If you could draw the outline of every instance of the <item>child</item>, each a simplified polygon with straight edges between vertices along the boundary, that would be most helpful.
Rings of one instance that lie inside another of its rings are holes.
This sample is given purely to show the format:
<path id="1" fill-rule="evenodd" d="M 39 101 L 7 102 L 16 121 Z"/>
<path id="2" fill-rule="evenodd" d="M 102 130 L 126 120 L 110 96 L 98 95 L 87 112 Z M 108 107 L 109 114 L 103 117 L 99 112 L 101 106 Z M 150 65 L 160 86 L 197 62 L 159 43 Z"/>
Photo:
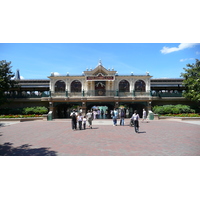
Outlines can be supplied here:
<path id="1" fill-rule="evenodd" d="M 83 129 L 82 128 L 82 124 L 83 118 L 81 113 L 79 113 L 78 117 L 77 120 L 78 118 L 79 130 Z"/>
<path id="2" fill-rule="evenodd" d="M 86 128 L 86 122 L 87 120 L 85 115 L 83 118 L 83 125 L 84 131 Z"/>

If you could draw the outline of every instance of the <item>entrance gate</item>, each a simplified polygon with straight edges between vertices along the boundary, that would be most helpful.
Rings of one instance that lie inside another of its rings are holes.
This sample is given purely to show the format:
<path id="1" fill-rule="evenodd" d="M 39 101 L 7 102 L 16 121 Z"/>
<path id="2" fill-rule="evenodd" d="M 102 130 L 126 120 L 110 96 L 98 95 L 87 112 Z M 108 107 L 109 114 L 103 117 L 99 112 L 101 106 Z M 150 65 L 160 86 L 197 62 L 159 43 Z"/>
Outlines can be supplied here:
<path id="1" fill-rule="evenodd" d="M 114 108 L 114 103 L 110 102 L 91 102 L 86 104 L 87 108 L 86 111 L 91 110 L 97 111 L 99 108 L 100 114 L 100 116 L 98 116 L 102 119 L 112 118 L 111 117 L 110 113 Z"/>

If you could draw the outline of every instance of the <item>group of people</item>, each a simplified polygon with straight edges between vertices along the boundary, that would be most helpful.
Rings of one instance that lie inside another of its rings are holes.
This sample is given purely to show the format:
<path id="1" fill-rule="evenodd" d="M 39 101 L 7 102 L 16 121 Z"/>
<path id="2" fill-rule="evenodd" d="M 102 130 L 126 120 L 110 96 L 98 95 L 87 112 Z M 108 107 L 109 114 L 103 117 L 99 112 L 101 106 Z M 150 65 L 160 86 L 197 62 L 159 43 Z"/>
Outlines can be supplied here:
<path id="1" fill-rule="evenodd" d="M 94 116 L 92 112 L 92 111 L 89 110 L 86 115 L 84 115 L 83 117 L 82 112 L 77 113 L 75 110 L 75 108 L 70 115 L 70 116 L 72 119 L 72 128 L 73 130 L 77 130 L 77 123 L 78 125 L 79 130 L 86 129 L 86 123 L 88 120 L 89 126 L 92 130 L 92 121 L 94 117 L 92 116 Z"/>
<path id="2" fill-rule="evenodd" d="M 74 109 L 70 115 L 70 116 L 72 119 L 72 128 L 73 130 L 77 130 L 77 123 L 78 125 L 79 130 L 86 129 L 86 122 L 88 122 L 90 128 L 92 129 L 92 121 L 94 118 L 94 113 L 90 110 L 88 110 L 87 114 L 83 116 L 82 113 L 82 112 L 77 113 Z M 124 126 L 124 124 L 126 113 L 124 109 L 123 108 L 119 110 L 117 109 L 113 109 L 115 110 L 111 111 L 111 116 L 113 120 L 113 126 L 117 126 L 117 119 L 120 118 L 120 125 Z M 133 124 L 133 125 L 135 128 L 135 132 L 138 133 L 139 129 L 139 117 L 140 119 L 138 112 L 137 114 L 137 110 L 135 110 L 134 113 L 130 119 Z M 147 118 L 146 111 L 147 110 L 143 109 L 143 113 L 142 122 L 143 122 L 146 120 L 148 123 Z"/>
<path id="3" fill-rule="evenodd" d="M 125 113 L 124 109 L 121 109 L 119 114 L 117 109 L 115 109 L 111 112 L 111 116 L 113 120 L 113 126 L 117 126 L 117 119 L 120 118 L 120 125 L 124 126 Z M 136 109 L 134 112 L 134 113 L 131 118 L 130 117 L 131 122 L 135 128 L 135 132 L 138 133 L 139 131 L 139 118 L 140 118 L 138 113 Z M 143 111 L 142 122 L 147 121 L 145 122 L 149 122 L 147 120 L 146 110 L 144 108 Z"/>

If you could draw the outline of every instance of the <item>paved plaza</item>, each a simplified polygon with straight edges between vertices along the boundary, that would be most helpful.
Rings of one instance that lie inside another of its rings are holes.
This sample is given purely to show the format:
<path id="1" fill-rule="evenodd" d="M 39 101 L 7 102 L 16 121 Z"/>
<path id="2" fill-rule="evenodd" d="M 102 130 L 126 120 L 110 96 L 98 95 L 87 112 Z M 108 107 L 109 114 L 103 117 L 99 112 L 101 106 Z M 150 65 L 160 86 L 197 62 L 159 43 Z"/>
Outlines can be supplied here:
<path id="1" fill-rule="evenodd" d="M 3 156 L 200 156 L 200 121 L 163 120 L 153 120 L 148 123 L 142 123 L 140 120 L 140 128 L 139 133 L 134 133 L 134 128 L 129 126 L 129 119 L 125 119 L 125 126 L 113 126 L 111 119 L 93 121 L 93 129 L 79 130 L 73 131 L 71 127 L 71 119 L 57 119 L 52 121 L 44 121 L 14 122 L 0 122 L 0 155 Z"/>

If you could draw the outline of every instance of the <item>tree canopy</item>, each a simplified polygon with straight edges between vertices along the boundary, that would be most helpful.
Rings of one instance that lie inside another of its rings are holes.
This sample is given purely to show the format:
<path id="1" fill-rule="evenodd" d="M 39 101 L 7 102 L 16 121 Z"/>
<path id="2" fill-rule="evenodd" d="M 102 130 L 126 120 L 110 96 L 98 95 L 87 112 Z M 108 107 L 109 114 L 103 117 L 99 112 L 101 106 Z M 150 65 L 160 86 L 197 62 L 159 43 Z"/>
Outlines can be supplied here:
<path id="1" fill-rule="evenodd" d="M 12 88 L 18 83 L 13 79 L 15 75 L 11 70 L 12 66 L 10 66 L 11 62 L 6 62 L 6 60 L 2 60 L 1 62 L 0 60 L 0 105 L 8 101 L 6 100 L 8 99 L 6 99 L 4 94 L 5 92 L 10 90 Z"/>
<path id="2" fill-rule="evenodd" d="M 200 62 L 197 58 L 195 64 L 187 64 L 187 67 L 189 68 L 184 68 L 185 72 L 186 73 L 181 73 L 181 77 L 185 78 L 184 79 L 183 83 L 186 89 L 187 90 L 183 93 L 184 97 L 194 101 L 200 102 Z"/>

